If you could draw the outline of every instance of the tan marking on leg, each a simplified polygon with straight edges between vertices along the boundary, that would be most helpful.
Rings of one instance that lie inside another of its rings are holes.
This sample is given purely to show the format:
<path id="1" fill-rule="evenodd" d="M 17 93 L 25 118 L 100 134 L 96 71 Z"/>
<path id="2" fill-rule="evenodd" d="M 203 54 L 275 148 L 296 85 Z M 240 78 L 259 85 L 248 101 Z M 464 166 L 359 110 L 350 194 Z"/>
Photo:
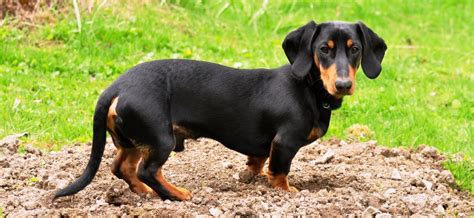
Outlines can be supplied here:
<path id="1" fill-rule="evenodd" d="M 322 130 L 320 128 L 314 127 L 313 127 L 310 132 L 307 138 L 308 141 L 313 141 L 321 137 L 322 137 Z"/>
<path id="2" fill-rule="evenodd" d="M 116 108 L 118 101 L 118 96 L 112 100 L 112 103 L 109 109 L 107 117 L 107 128 L 109 133 L 112 137 L 114 144 L 117 149 L 112 166 L 112 171 L 114 174 L 118 171 L 121 179 L 125 180 L 132 191 L 136 193 L 150 193 L 155 196 L 157 194 L 149 187 L 138 179 L 137 172 L 137 166 L 141 159 L 141 153 L 138 149 L 134 148 L 123 148 L 119 143 L 118 137 L 116 132 L 115 121 L 117 116 Z"/>
<path id="3" fill-rule="evenodd" d="M 332 49 L 332 47 L 333 49 L 335 44 L 333 40 L 329 40 L 327 43 L 328 47 Z"/>
<path id="4" fill-rule="evenodd" d="M 247 169 L 257 175 L 265 175 L 265 173 L 263 171 L 264 166 L 266 161 L 268 158 L 269 157 L 258 157 L 248 156 L 248 159 L 246 165 L 247 165 Z"/>
<path id="5" fill-rule="evenodd" d="M 120 171 L 122 176 L 124 180 L 128 183 L 131 190 L 136 193 L 150 193 L 155 196 L 157 194 L 148 186 L 144 183 L 140 181 L 137 175 L 137 171 L 138 165 L 141 159 L 141 154 L 140 150 L 133 148 L 122 149 L 123 161 L 120 166 Z"/>
<path id="6" fill-rule="evenodd" d="M 186 200 L 190 200 L 192 196 L 190 191 L 180 187 L 177 187 L 167 181 L 164 177 L 162 173 L 162 169 L 161 168 L 156 172 L 155 177 L 156 179 L 168 192 L 179 200 L 183 200 L 182 201 Z"/>
<path id="7" fill-rule="evenodd" d="M 113 99 L 108 111 L 107 120 L 107 127 L 111 132 L 115 134 L 115 120 L 117 116 L 116 108 L 118 101 L 119 97 L 117 97 Z"/>
<path id="8" fill-rule="evenodd" d="M 290 186 L 287 177 L 287 175 L 281 174 L 276 175 L 270 170 L 270 166 L 272 162 L 272 153 L 274 144 L 273 142 L 270 149 L 269 166 L 268 171 L 266 174 L 268 181 L 273 188 L 280 188 L 286 191 L 295 192 L 299 192 L 297 191 L 299 190 L 292 186 Z"/>
<path id="9" fill-rule="evenodd" d="M 149 193 L 155 196 L 156 194 L 153 190 L 144 183 L 139 180 L 137 174 L 137 168 L 139 163 L 141 159 L 141 154 L 140 150 L 133 148 L 122 148 L 117 142 L 114 135 L 112 138 L 117 149 L 111 169 L 114 174 L 118 171 L 120 177 L 119 178 L 124 180 L 129 186 L 129 187 L 133 192 L 146 194 Z"/>
<path id="10" fill-rule="evenodd" d="M 273 188 L 280 188 L 286 191 L 293 192 L 298 192 L 298 189 L 294 187 L 289 185 L 288 179 L 287 175 L 282 174 L 276 175 L 269 171 L 267 174 L 268 179 L 270 184 Z"/>

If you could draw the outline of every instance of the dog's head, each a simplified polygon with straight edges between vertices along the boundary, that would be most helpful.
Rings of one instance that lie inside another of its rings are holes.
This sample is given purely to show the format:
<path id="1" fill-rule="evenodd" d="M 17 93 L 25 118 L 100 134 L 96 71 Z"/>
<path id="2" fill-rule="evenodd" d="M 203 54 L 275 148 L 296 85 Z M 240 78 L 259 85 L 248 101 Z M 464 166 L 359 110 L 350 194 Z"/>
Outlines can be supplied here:
<path id="1" fill-rule="evenodd" d="M 316 69 L 316 74 L 322 81 L 325 89 L 333 96 L 340 98 L 346 95 L 350 95 L 354 93 L 355 85 L 355 75 L 360 63 L 366 76 L 372 79 L 376 78 L 381 72 L 381 63 L 387 48 L 384 40 L 375 33 L 363 23 L 328 22 L 317 25 L 314 21 L 310 22 L 287 35 L 282 46 L 291 64 L 291 73 L 296 79 L 301 80 L 305 78 L 310 73 L 311 69 Z"/>

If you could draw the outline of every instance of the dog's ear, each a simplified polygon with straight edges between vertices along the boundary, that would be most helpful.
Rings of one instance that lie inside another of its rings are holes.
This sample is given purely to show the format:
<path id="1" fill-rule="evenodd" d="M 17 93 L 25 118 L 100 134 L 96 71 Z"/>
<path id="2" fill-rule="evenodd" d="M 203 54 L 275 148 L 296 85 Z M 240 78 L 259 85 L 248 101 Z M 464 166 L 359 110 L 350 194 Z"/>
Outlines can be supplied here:
<path id="1" fill-rule="evenodd" d="M 357 31 L 363 46 L 362 51 L 362 67 L 364 72 L 368 78 L 373 79 L 377 77 L 380 73 L 382 68 L 381 65 L 387 47 L 383 39 L 381 38 L 363 23 L 359 21 L 357 24 Z"/>
<path id="2" fill-rule="evenodd" d="M 288 34 L 283 42 L 282 46 L 288 59 L 291 64 L 291 72 L 293 76 L 299 80 L 303 80 L 310 71 L 313 64 L 312 49 L 311 43 L 312 44 L 317 28 L 317 24 L 313 21 L 307 22 L 307 24 Z"/>

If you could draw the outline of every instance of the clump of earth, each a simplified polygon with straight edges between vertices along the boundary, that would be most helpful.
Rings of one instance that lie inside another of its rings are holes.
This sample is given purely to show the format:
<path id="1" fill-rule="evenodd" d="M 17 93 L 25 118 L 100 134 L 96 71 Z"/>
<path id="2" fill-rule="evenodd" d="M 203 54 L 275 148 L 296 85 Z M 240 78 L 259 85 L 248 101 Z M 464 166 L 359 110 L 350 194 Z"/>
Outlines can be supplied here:
<path id="1" fill-rule="evenodd" d="M 245 172 L 246 156 L 230 150 L 215 141 L 208 139 L 191 140 L 186 142 L 184 152 L 172 154 L 164 167 L 164 174 L 171 183 L 189 189 L 193 195 L 192 200 L 183 202 L 163 201 L 156 197 L 135 194 L 129 190 L 127 184 L 113 175 L 110 169 L 115 150 L 110 141 L 107 145 L 100 169 L 92 183 L 76 195 L 51 201 L 52 195 L 58 188 L 64 187 L 81 174 L 89 158 L 90 144 L 78 144 L 66 147 L 61 151 L 46 153 L 27 145 L 23 153 L 16 152 L 18 140 L 0 141 L 0 206 L 5 216 L 10 217 L 38 215 L 55 215 L 66 216 L 89 215 L 192 215 L 228 216 L 233 215 L 334 215 L 384 217 L 390 215 L 452 215 L 469 217 L 474 215 L 474 197 L 468 193 L 459 191 L 450 172 L 442 168 L 442 162 L 446 159 L 432 147 L 424 146 L 410 150 L 398 148 L 389 149 L 379 146 L 374 142 L 347 142 L 335 139 L 324 141 L 317 141 L 301 149 L 293 161 L 289 179 L 290 183 L 299 189 L 299 193 L 290 193 L 269 187 L 264 176 L 249 177 Z"/>

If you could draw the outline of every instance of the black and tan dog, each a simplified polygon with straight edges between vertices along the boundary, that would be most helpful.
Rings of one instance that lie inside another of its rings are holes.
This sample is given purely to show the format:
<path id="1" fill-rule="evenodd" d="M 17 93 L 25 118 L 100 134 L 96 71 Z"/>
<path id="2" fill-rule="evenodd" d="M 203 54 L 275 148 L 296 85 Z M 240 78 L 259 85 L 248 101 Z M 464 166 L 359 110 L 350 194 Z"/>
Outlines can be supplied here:
<path id="1" fill-rule="evenodd" d="M 264 163 L 269 159 L 268 179 L 271 186 L 290 191 L 298 191 L 289 185 L 287 177 L 293 158 L 300 148 L 323 136 L 328 129 L 331 111 L 340 107 L 343 97 L 354 93 L 356 71 L 361 63 L 364 73 L 370 78 L 375 78 L 379 75 L 386 48 L 385 42 L 363 23 L 330 22 L 318 24 L 312 21 L 287 35 L 283 43 L 283 48 L 291 64 L 274 69 L 263 69 L 241 70 L 207 62 L 187 60 L 161 60 L 141 64 L 129 70 L 102 93 L 95 108 L 93 131 L 93 142 L 91 156 L 84 173 L 73 183 L 56 193 L 55 198 L 76 193 L 88 185 L 96 174 L 103 154 L 107 130 L 111 135 L 117 150 L 112 169 L 116 176 L 126 181 L 134 192 L 156 194 L 163 199 L 187 200 L 192 197 L 188 190 L 170 184 L 163 176 L 162 167 L 172 151 L 184 151 L 184 139 L 203 137 L 215 139 L 227 147 L 248 156 L 247 169 L 256 174 L 263 174 Z"/>

